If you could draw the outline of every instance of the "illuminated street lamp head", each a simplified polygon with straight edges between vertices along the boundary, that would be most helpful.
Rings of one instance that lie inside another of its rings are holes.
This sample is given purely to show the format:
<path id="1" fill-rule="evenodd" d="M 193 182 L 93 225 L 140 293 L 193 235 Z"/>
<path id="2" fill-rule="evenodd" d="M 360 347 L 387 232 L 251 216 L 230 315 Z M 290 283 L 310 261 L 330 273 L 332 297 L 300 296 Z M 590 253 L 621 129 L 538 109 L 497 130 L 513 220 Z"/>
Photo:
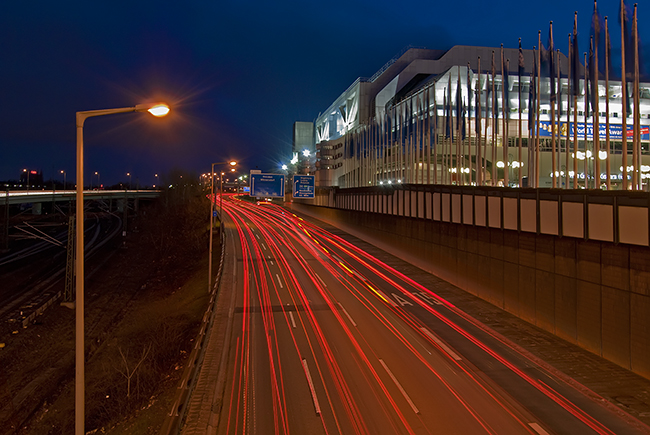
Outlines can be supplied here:
<path id="1" fill-rule="evenodd" d="M 170 109 L 166 104 L 160 103 L 155 105 L 149 109 L 148 110 L 153 116 L 160 117 L 166 116 L 169 113 Z"/>
<path id="2" fill-rule="evenodd" d="M 162 117 L 167 115 L 171 111 L 168 105 L 164 103 L 156 103 L 152 104 L 142 104 L 135 106 L 135 112 L 142 112 L 146 111 L 157 117 Z"/>
<path id="3" fill-rule="evenodd" d="M 238 165 L 237 164 L 237 162 L 235 161 L 231 161 L 230 160 L 229 165 L 234 166 Z"/>

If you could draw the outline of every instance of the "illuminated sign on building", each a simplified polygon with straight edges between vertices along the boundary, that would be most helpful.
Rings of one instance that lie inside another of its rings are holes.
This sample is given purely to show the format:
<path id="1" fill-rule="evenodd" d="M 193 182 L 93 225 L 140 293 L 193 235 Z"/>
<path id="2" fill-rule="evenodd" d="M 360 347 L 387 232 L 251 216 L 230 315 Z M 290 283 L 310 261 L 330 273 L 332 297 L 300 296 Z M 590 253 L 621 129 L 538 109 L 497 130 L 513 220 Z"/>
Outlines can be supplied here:
<path id="1" fill-rule="evenodd" d="M 559 127 L 555 125 L 561 139 L 566 139 L 568 131 L 570 141 L 574 136 L 574 123 L 560 122 Z M 622 124 L 610 124 L 609 132 L 610 140 L 617 141 L 622 141 Z M 540 121 L 540 137 L 550 138 L 552 131 L 551 122 L 547 121 Z M 641 140 L 650 140 L 650 126 L 640 126 L 640 136 Z M 585 123 L 577 123 L 577 134 L 578 140 L 584 140 L 585 136 Z M 599 138 L 604 141 L 607 133 L 606 123 L 599 123 Z M 593 124 L 587 123 L 587 140 L 593 140 Z M 627 136 L 630 140 L 633 136 L 633 125 L 627 125 Z"/>

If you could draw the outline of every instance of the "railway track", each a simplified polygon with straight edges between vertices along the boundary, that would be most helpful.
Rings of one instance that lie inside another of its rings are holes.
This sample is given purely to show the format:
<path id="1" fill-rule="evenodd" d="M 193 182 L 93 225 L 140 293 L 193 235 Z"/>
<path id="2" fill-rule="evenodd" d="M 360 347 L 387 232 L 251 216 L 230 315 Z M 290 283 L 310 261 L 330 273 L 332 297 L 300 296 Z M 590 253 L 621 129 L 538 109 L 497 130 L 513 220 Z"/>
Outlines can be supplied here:
<path id="1" fill-rule="evenodd" d="M 66 258 L 67 225 L 46 223 L 45 227 L 50 231 L 43 231 L 44 225 L 28 224 L 34 236 L 31 240 L 22 240 L 17 243 L 18 247 L 0 258 L 0 324 L 4 325 L 0 330 L 0 335 L 28 325 L 34 318 L 61 296 L 65 278 Z M 86 260 L 91 259 L 108 243 L 116 237 L 122 228 L 122 220 L 114 215 L 105 213 L 94 213 L 86 220 Z M 13 234 L 21 235 L 25 232 L 14 228 Z"/>

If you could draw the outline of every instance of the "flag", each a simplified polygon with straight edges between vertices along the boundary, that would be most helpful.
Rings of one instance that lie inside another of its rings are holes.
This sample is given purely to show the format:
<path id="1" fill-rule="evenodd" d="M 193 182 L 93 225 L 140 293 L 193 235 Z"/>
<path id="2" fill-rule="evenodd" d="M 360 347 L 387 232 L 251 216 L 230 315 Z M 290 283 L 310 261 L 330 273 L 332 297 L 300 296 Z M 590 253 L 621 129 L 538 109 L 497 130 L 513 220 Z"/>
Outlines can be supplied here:
<path id="1" fill-rule="evenodd" d="M 481 109 L 481 102 L 480 97 L 482 90 L 481 78 L 480 63 L 480 57 L 479 60 L 479 68 L 477 71 L 478 76 L 477 77 L 477 86 L 476 84 L 477 99 L 475 119 L 475 130 L 478 136 L 481 134 L 481 120 L 482 116 Z"/>
<path id="2" fill-rule="evenodd" d="M 585 75 L 584 79 L 585 93 L 585 105 L 584 107 L 585 119 L 590 116 L 590 105 L 593 109 L 593 104 L 592 95 L 590 92 L 590 84 L 591 70 L 593 66 L 593 40 L 590 40 L 590 47 L 588 65 L 585 65 Z"/>
<path id="3" fill-rule="evenodd" d="M 534 64 L 533 71 L 530 76 L 529 88 L 528 111 L 528 118 L 529 138 L 532 136 L 535 128 L 536 120 L 536 89 L 535 76 L 537 69 L 537 56 L 534 52 Z"/>
<path id="4" fill-rule="evenodd" d="M 458 74 L 457 81 L 456 104 L 456 127 L 459 132 L 461 128 L 461 122 L 462 100 L 462 92 L 460 72 L 460 66 L 457 70 Z"/>
<path id="5" fill-rule="evenodd" d="M 451 132 L 451 122 L 448 110 L 447 99 L 447 89 L 444 89 L 443 102 L 444 107 L 445 125 L 445 138 L 450 138 L 452 133 Z"/>
<path id="6" fill-rule="evenodd" d="M 558 106 L 558 116 L 562 117 L 563 113 L 562 96 L 562 87 L 560 79 L 561 77 L 561 70 L 560 53 L 558 49 L 556 53 L 557 64 L 557 68 L 558 76 L 557 74 L 558 84 L 557 96 Z"/>
<path id="7" fill-rule="evenodd" d="M 630 6 L 626 4 L 625 0 L 621 0 L 621 7 L 619 10 L 619 23 L 623 30 L 623 36 L 625 47 L 625 54 L 624 52 L 626 76 L 631 76 L 634 69 L 634 52 L 632 36 L 629 22 L 633 14 Z"/>
<path id="8" fill-rule="evenodd" d="M 502 47 L 501 54 L 501 64 L 502 74 L 503 96 L 503 109 L 506 114 L 510 113 L 509 82 L 509 75 L 508 66 L 505 57 L 504 52 Z"/>
<path id="9" fill-rule="evenodd" d="M 589 105 L 592 111 L 596 109 L 596 100 L 598 94 L 598 90 L 595 85 L 596 81 L 596 75 L 599 67 L 595 64 L 596 60 L 594 57 L 594 40 L 592 36 L 589 40 L 589 83 L 587 83 L 587 79 L 585 76 L 585 91 L 589 97 L 589 104 L 585 108 L 588 117 L 589 115 Z"/>
<path id="10" fill-rule="evenodd" d="M 594 9 L 592 17 L 591 27 L 590 32 L 594 39 L 594 53 L 604 53 L 605 51 L 606 38 L 604 36 L 604 21 L 598 10 L 597 3 L 598 2 L 594 1 Z M 598 56 L 598 62 L 597 71 L 601 72 L 605 70 L 605 56 Z"/>
<path id="11" fill-rule="evenodd" d="M 472 99 L 473 95 L 471 83 L 471 75 L 470 77 L 471 71 L 470 64 L 468 61 L 467 76 L 467 85 L 468 97 L 467 104 L 468 116 L 471 116 L 472 103 Z"/>
<path id="12" fill-rule="evenodd" d="M 464 140 L 466 137 L 466 122 L 465 105 L 461 102 L 462 119 L 461 124 L 461 140 Z"/>
<path id="13" fill-rule="evenodd" d="M 554 103 L 556 99 L 555 80 L 555 57 L 553 37 L 553 33 L 552 20 L 549 27 L 548 46 L 548 61 L 549 65 L 550 89 L 550 99 L 551 103 Z"/>
<path id="14" fill-rule="evenodd" d="M 629 24 L 630 18 L 632 14 L 629 6 L 625 2 L 624 0 L 621 0 L 621 6 L 619 10 L 619 23 L 623 31 L 622 40 L 622 44 L 624 45 L 621 76 L 622 80 L 625 84 L 625 94 L 626 114 L 628 117 L 631 113 L 631 109 L 630 94 L 628 86 L 632 73 L 634 70 L 634 52 L 631 31 L 630 33 Z M 625 72 L 625 77 L 623 77 L 623 68 Z"/>
<path id="15" fill-rule="evenodd" d="M 571 88 L 571 95 L 576 96 L 580 94 L 580 71 L 579 73 L 580 65 L 578 43 L 577 20 L 577 12 L 575 12 L 574 19 L 573 37 L 572 44 L 572 48 L 571 71 L 572 75 L 571 80 L 572 81 Z"/>
<path id="16" fill-rule="evenodd" d="M 519 42 L 518 63 L 518 76 L 520 84 L 521 82 L 521 78 L 525 73 L 525 63 L 523 50 L 521 44 L 521 38 L 519 38 Z"/>

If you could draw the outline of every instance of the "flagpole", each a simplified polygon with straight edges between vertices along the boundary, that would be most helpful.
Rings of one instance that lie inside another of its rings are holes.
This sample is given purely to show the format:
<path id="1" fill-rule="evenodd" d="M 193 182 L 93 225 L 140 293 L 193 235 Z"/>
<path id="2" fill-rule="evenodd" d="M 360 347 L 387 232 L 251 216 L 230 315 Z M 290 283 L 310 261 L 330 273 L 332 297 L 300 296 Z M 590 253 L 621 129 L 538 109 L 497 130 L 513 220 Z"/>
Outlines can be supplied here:
<path id="1" fill-rule="evenodd" d="M 501 64 L 502 86 L 502 111 L 503 117 L 502 126 L 503 130 L 502 139 L 502 151 L 504 167 L 504 187 L 508 187 L 509 183 L 508 152 L 507 131 L 506 108 L 509 104 L 506 100 L 506 89 L 509 85 L 508 75 L 505 68 L 508 68 L 503 50 L 503 44 L 501 44 Z"/>
<path id="2" fill-rule="evenodd" d="M 430 169 L 431 143 L 431 130 L 430 107 L 430 87 L 427 87 L 426 90 L 425 107 L 426 105 L 426 130 L 425 147 L 427 170 L 427 180 L 426 184 L 431 184 Z"/>
<path id="3" fill-rule="evenodd" d="M 584 167 L 585 189 L 589 189 L 589 183 L 588 176 L 589 176 L 587 150 L 588 146 L 587 145 L 588 137 L 587 135 L 588 131 L 587 124 L 588 126 L 589 98 L 588 86 L 589 78 L 589 72 L 587 66 L 587 54 L 588 53 L 584 52 L 584 63 L 585 67 L 584 82 L 585 93 L 584 104 Z"/>
<path id="4" fill-rule="evenodd" d="M 624 0 L 621 0 L 621 45 L 622 65 L 621 63 L 622 71 L 621 77 L 622 95 L 621 103 L 622 109 L 621 111 L 622 115 L 622 156 L 623 178 L 623 190 L 628 190 L 628 182 L 627 178 L 628 174 L 627 167 L 627 109 L 626 105 L 627 101 L 626 68 L 625 61 L 626 63 L 625 48 L 625 26 L 626 16 L 624 4 Z"/>
<path id="5" fill-rule="evenodd" d="M 472 155 L 471 130 L 472 132 L 471 123 L 471 101 L 472 103 L 471 94 L 472 89 L 471 86 L 471 79 L 470 75 L 471 67 L 468 61 L 467 68 L 467 87 L 468 93 L 467 124 L 466 129 L 468 141 L 468 155 L 469 185 L 472 186 Z"/>
<path id="6" fill-rule="evenodd" d="M 435 88 L 436 82 L 434 82 L 433 87 L 434 111 L 433 143 L 432 141 L 433 149 L 433 154 L 434 166 L 433 170 L 434 174 L 434 184 L 439 184 L 438 177 L 438 156 L 437 152 L 438 148 L 438 118 L 437 107 L 436 86 Z"/>
<path id="7" fill-rule="evenodd" d="M 610 127 L 609 108 L 610 104 L 609 89 L 609 68 L 611 52 L 610 51 L 610 41 L 608 29 L 608 18 L 605 16 L 605 35 L 606 39 L 605 46 L 605 74 L 606 86 L 605 84 L 606 92 L 606 154 L 607 152 L 606 161 L 606 184 L 607 190 L 611 190 L 611 161 L 610 156 L 611 152 L 610 143 Z"/>
<path id="8" fill-rule="evenodd" d="M 635 190 L 642 190 L 641 168 L 640 123 L 639 72 L 639 58 L 638 33 L 637 10 L 637 4 L 634 4 L 633 25 L 634 61 L 634 109 L 633 122 L 634 128 L 633 132 L 634 136 L 634 152 L 635 156 L 634 160 Z"/>
<path id="9" fill-rule="evenodd" d="M 577 96 L 579 92 L 579 58 L 577 42 L 577 10 L 574 15 L 573 50 L 572 54 L 574 63 L 574 79 L 572 84 L 573 96 L 573 111 L 574 115 L 573 134 L 574 138 L 573 145 L 573 188 L 578 189 L 578 163 L 577 154 L 578 150 L 577 123 L 578 118 L 577 103 L 578 99 Z"/>
<path id="10" fill-rule="evenodd" d="M 519 50 L 518 79 L 518 187 L 522 188 L 522 121 L 521 98 L 522 74 L 524 71 L 524 64 L 523 53 L 521 45 L 521 38 L 519 38 Z"/>
<path id="11" fill-rule="evenodd" d="M 556 172 L 557 174 L 556 161 L 556 145 L 555 122 L 555 92 L 554 73 L 555 75 L 553 58 L 554 54 L 552 26 L 552 21 L 550 21 L 549 34 L 549 45 L 548 50 L 550 58 L 550 95 L 551 117 L 551 145 L 552 151 L 551 155 L 552 159 L 552 187 L 557 188 L 557 179 Z"/>
<path id="12" fill-rule="evenodd" d="M 477 74 L 478 74 L 476 87 L 477 103 L 477 109 L 475 113 L 475 123 L 477 135 L 476 181 L 477 186 L 481 186 L 483 177 L 482 169 L 483 167 L 482 161 L 481 124 L 481 95 L 482 91 L 481 74 L 480 55 L 477 60 L 478 63 L 477 68 Z"/>
<path id="13" fill-rule="evenodd" d="M 558 188 L 561 188 L 561 119 L 562 105 L 561 92 L 562 88 L 561 77 L 561 63 L 560 50 L 556 48 L 556 63 L 555 61 L 556 69 L 556 76 L 557 89 L 556 100 L 558 108 L 557 113 L 557 121 L 556 125 L 557 133 L 557 151 L 556 155 L 557 161 L 557 168 L 560 169 L 557 176 L 558 182 Z"/>
<path id="14" fill-rule="evenodd" d="M 448 135 L 449 135 L 449 124 L 447 101 L 447 94 L 448 88 L 443 88 L 443 105 L 444 129 L 444 133 L 442 136 L 441 153 L 440 157 L 441 165 L 441 184 L 446 184 L 446 165 L 447 153 L 446 151 Z"/>
<path id="15" fill-rule="evenodd" d="M 593 141 L 594 145 L 595 173 L 595 188 L 600 189 L 601 180 L 600 155 L 600 125 L 599 121 L 600 116 L 599 107 L 599 73 L 598 48 L 600 40 L 600 24 L 599 15 L 597 9 L 597 1 L 595 0 L 594 3 L 594 32 L 596 36 L 594 47 L 594 77 L 592 77 L 592 84 L 594 95 L 594 105 L 593 109 L 594 113 L 594 137 Z"/>
<path id="16" fill-rule="evenodd" d="M 570 142 L 570 120 L 571 106 L 572 84 L 572 71 L 571 67 L 572 51 L 572 41 L 571 34 L 569 34 L 569 45 L 568 43 L 569 51 L 568 63 L 567 90 L 567 100 L 566 123 L 565 153 L 565 189 L 569 189 L 570 185 L 569 170 Z"/>
<path id="17" fill-rule="evenodd" d="M 461 147 L 464 143 L 463 141 L 461 129 L 461 115 L 462 105 L 461 82 L 460 66 L 457 66 L 457 79 L 456 102 L 456 132 L 457 132 L 455 153 L 456 157 L 455 165 L 456 169 L 456 181 L 459 185 L 463 184 L 462 181 L 462 169 L 460 161 L 461 151 Z"/>
<path id="18" fill-rule="evenodd" d="M 451 170 L 453 167 L 453 156 L 454 134 L 454 120 L 452 107 L 451 76 L 451 71 L 450 69 L 449 86 L 449 96 L 448 100 L 450 121 L 450 137 L 448 151 L 448 183 L 449 185 L 453 184 L 452 174 Z"/>
<path id="19" fill-rule="evenodd" d="M 536 114 L 536 127 L 535 150 L 535 188 L 540 188 L 539 183 L 540 175 L 539 177 L 540 165 L 540 144 L 539 140 L 540 128 L 540 111 L 541 89 L 541 84 L 540 86 L 541 78 L 541 31 L 538 31 L 538 44 L 537 57 L 538 61 L 537 66 L 537 73 Z"/>
<path id="20" fill-rule="evenodd" d="M 487 113 L 490 109 L 490 118 L 492 115 L 488 100 L 488 96 L 490 93 L 490 77 L 489 73 L 486 73 L 487 80 L 486 85 L 486 116 L 484 132 L 485 132 L 485 138 L 483 147 L 482 168 L 482 180 L 485 185 L 486 183 L 486 178 L 488 173 L 487 168 L 487 157 L 488 135 L 488 126 L 491 120 L 488 120 L 488 115 Z M 489 181 L 492 182 L 492 180 Z"/>
<path id="21" fill-rule="evenodd" d="M 492 166 L 491 179 L 491 185 L 496 187 L 496 177 L 497 173 L 496 160 L 497 156 L 496 147 L 496 128 L 498 121 L 498 117 L 496 117 L 495 95 L 495 72 L 494 55 L 494 51 L 492 51 L 492 105 L 491 109 L 492 115 L 492 136 L 491 159 Z"/>

